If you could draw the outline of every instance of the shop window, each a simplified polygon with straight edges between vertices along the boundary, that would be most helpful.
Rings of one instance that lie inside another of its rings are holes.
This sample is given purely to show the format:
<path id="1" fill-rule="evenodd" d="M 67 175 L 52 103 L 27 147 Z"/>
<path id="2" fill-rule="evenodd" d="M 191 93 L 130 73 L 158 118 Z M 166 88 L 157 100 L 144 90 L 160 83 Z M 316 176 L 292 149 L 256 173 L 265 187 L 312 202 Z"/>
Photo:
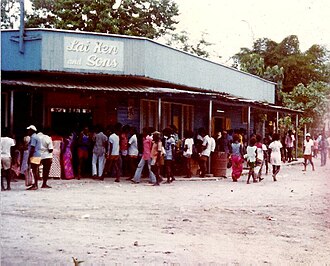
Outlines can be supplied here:
<path id="1" fill-rule="evenodd" d="M 183 131 L 186 129 L 193 130 L 194 112 L 194 108 L 192 105 L 188 105 L 166 102 L 162 101 L 161 106 L 161 124 L 160 122 L 161 130 L 170 125 L 173 124 L 178 128 L 179 135 L 183 135 Z M 146 127 L 151 127 L 158 128 L 158 101 L 146 100 L 141 100 L 141 128 Z"/>
<path id="2" fill-rule="evenodd" d="M 241 120 L 243 124 L 247 124 L 248 120 L 248 108 L 246 107 L 242 107 L 242 115 Z"/>

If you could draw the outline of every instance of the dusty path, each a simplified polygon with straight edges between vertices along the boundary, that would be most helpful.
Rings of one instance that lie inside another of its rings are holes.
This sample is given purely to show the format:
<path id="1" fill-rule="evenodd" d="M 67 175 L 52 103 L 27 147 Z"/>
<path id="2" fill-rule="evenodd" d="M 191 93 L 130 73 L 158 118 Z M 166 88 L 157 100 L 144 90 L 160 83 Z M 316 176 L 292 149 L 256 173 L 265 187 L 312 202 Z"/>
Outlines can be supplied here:
<path id="1" fill-rule="evenodd" d="M 117 185 L 111 178 L 103 183 L 90 180 L 70 181 L 51 180 L 50 184 L 53 188 L 48 190 L 26 191 L 23 182 L 13 183 L 13 191 L 1 193 L 1 265 L 73 265 L 71 256 L 86 261 L 80 265 L 147 264 L 207 265 L 224 264 L 330 264 L 330 162 L 326 167 L 321 169 L 317 160 L 315 173 L 310 170 L 303 174 L 301 165 L 284 166 L 279 176 L 279 181 L 274 183 L 269 175 L 261 183 L 246 185 L 244 176 L 237 184 L 228 179 L 216 181 L 178 181 L 172 184 L 153 187 L 146 184 L 131 184 L 125 181 Z"/>

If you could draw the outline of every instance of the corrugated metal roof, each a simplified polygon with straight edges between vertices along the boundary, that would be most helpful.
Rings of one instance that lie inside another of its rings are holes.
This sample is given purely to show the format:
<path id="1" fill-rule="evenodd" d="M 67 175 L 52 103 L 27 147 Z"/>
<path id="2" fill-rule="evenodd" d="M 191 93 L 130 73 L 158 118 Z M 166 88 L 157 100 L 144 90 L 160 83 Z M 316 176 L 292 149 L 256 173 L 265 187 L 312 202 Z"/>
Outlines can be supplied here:
<path id="1" fill-rule="evenodd" d="M 215 101 L 217 100 L 223 103 L 244 105 L 248 105 L 264 109 L 276 111 L 282 111 L 292 113 L 302 113 L 302 112 L 279 106 L 265 102 L 257 101 L 240 97 L 225 93 L 210 91 L 199 91 L 183 90 L 174 88 L 154 87 L 138 84 L 125 84 L 127 83 L 119 84 L 112 84 L 108 85 L 91 83 L 86 83 L 78 81 L 74 83 L 62 82 L 30 81 L 32 80 L 2 80 L 0 84 L 14 87 L 18 86 L 39 89 L 49 89 L 58 90 L 56 89 L 75 90 L 102 91 L 107 92 L 124 92 L 139 93 L 162 94 L 182 94 L 208 97 Z"/>

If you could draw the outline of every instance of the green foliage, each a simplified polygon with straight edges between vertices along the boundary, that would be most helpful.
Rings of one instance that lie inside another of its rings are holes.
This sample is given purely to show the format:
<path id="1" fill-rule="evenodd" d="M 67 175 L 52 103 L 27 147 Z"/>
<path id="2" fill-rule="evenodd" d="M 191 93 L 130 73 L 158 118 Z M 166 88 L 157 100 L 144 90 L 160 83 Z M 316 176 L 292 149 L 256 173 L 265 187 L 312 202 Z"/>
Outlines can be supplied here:
<path id="1" fill-rule="evenodd" d="M 313 45 L 305 52 L 300 52 L 298 36 L 292 35 L 287 37 L 282 42 L 277 43 L 267 38 L 259 39 L 254 42 L 252 49 L 245 48 L 241 48 L 241 51 L 234 56 L 234 67 L 240 67 L 240 69 L 259 76 L 269 80 L 277 82 L 279 86 L 284 92 L 288 92 L 292 91 L 294 87 L 301 83 L 306 86 L 310 83 L 319 81 L 324 82 L 330 82 L 329 52 L 325 47 L 318 45 Z M 280 69 L 283 69 L 282 73 L 275 71 Z M 274 73 L 269 76 L 270 72 L 276 72 L 274 77 Z M 270 69 L 277 66 L 275 70 Z"/>
<path id="2" fill-rule="evenodd" d="M 322 82 L 313 82 L 308 85 L 300 84 L 294 88 L 292 92 L 288 93 L 283 93 L 283 102 L 286 107 L 291 108 L 297 110 L 303 111 L 304 113 L 300 120 L 300 124 L 308 124 L 313 127 L 317 127 L 319 123 L 321 123 L 329 111 L 330 88 L 329 84 Z"/>
<path id="3" fill-rule="evenodd" d="M 19 17 L 19 2 L 18 2 L 15 0 L 2 0 L 1 3 L 1 29 L 12 29 L 13 27 L 14 21 L 18 21 Z"/>
<path id="4" fill-rule="evenodd" d="M 208 58 L 210 57 L 210 53 L 208 50 L 213 44 L 207 41 L 205 37 L 207 35 L 206 33 L 202 33 L 201 38 L 196 44 L 191 44 L 190 37 L 189 39 L 189 34 L 185 31 L 181 31 L 180 33 L 176 33 L 170 34 L 167 36 L 167 40 L 166 44 L 186 52 L 194 54 L 201 57 Z"/>
<path id="5" fill-rule="evenodd" d="M 62 29 L 85 31 L 137 36 L 141 36 L 154 39 L 164 35 L 169 31 L 173 31 L 177 22 L 175 18 L 178 14 L 178 8 L 176 3 L 171 0 L 122 0 L 118 6 L 118 1 L 112 0 L 32 0 L 33 8 L 33 14 L 28 17 L 27 27 L 40 27 Z"/>

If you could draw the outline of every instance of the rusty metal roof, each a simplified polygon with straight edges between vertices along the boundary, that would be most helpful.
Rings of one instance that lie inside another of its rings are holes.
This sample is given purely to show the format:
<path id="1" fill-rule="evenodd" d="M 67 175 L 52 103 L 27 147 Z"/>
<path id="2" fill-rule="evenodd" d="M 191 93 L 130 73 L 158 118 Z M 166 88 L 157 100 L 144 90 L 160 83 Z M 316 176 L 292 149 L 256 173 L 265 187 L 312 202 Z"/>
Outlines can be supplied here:
<path id="1" fill-rule="evenodd" d="M 50 82 L 45 81 L 19 80 L 2 80 L 0 84 L 11 87 L 23 87 L 31 89 L 48 89 L 53 91 L 60 90 L 83 90 L 105 92 L 119 92 L 142 93 L 159 94 L 192 95 L 200 97 L 206 97 L 215 101 L 230 105 L 234 104 L 243 106 L 245 105 L 249 105 L 253 107 L 275 111 L 279 111 L 291 113 L 303 113 L 300 111 L 294 110 L 265 102 L 257 101 L 240 97 L 227 93 L 216 92 L 209 90 L 198 91 L 185 89 L 181 89 L 162 87 L 155 87 L 132 83 L 113 83 L 109 82 L 109 85 L 94 83 L 83 82 L 78 80 L 71 83 L 54 81 Z"/>

